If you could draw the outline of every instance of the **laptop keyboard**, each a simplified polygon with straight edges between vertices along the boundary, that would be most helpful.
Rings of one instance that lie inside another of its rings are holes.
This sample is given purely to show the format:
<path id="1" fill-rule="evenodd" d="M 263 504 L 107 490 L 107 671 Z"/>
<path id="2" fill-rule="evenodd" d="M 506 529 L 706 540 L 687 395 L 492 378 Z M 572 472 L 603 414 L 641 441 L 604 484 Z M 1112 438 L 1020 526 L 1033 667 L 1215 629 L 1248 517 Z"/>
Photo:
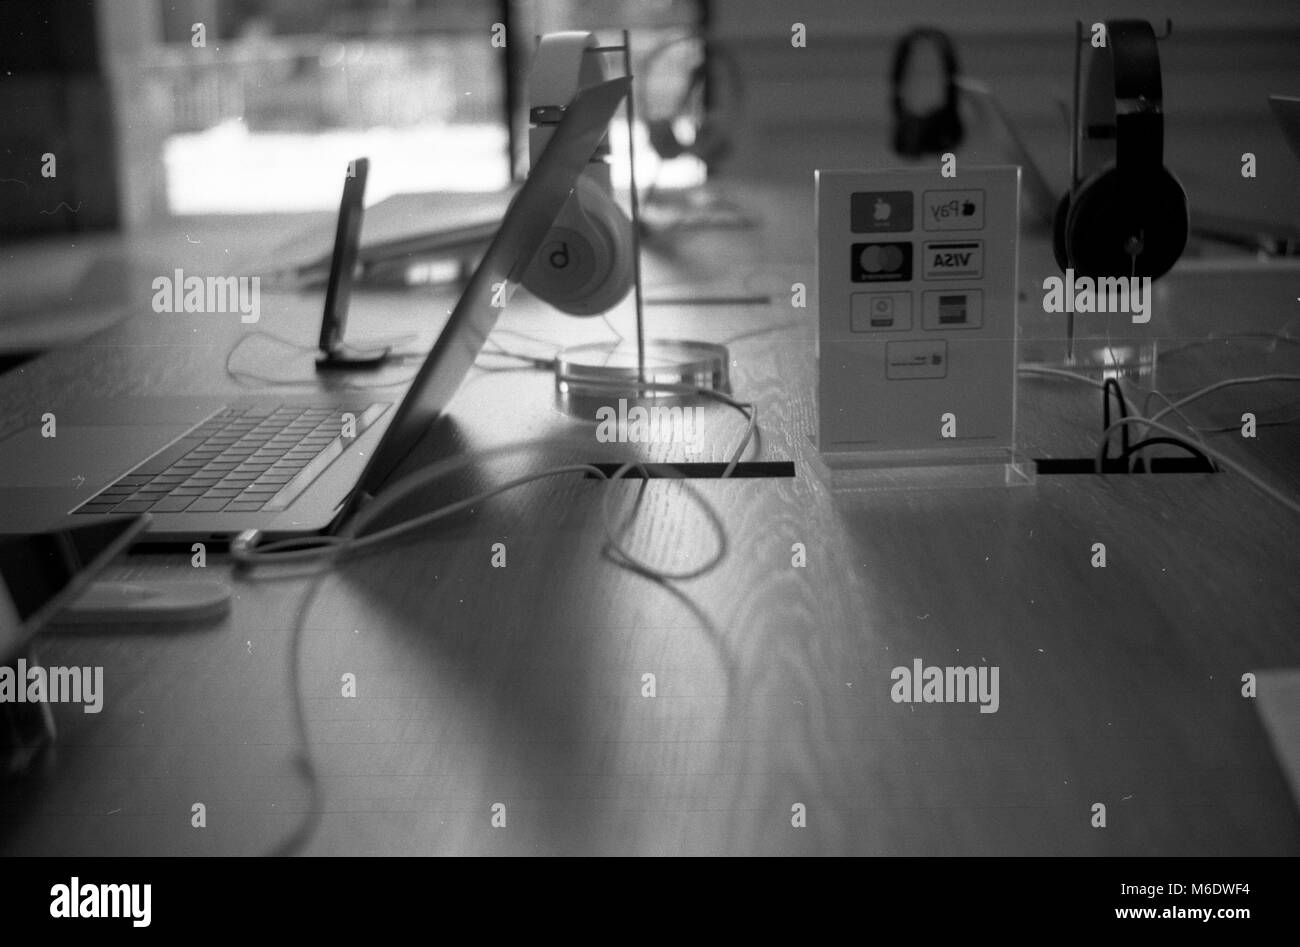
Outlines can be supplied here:
<path id="1" fill-rule="evenodd" d="M 236 408 L 224 408 L 76 508 L 73 513 L 188 513 L 282 511 L 390 406 L 376 403 L 361 411 L 355 408 L 259 405 Z M 351 410 L 356 426 L 343 438 L 344 412 Z"/>

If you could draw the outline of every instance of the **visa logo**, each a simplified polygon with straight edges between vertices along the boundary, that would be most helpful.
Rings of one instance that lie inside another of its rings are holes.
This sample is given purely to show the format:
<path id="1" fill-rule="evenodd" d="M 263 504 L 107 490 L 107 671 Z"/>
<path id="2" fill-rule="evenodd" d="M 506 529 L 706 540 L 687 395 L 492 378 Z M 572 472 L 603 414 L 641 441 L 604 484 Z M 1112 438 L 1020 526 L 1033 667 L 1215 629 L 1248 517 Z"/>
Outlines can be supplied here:
<path id="1" fill-rule="evenodd" d="M 923 279 L 968 279 L 981 277 L 983 265 L 983 241 L 932 241 L 924 244 L 924 256 Z"/>
<path id="2" fill-rule="evenodd" d="M 968 252 L 966 253 L 959 253 L 935 254 L 932 265 L 935 267 L 964 267 L 968 266 L 972 254 Z"/>

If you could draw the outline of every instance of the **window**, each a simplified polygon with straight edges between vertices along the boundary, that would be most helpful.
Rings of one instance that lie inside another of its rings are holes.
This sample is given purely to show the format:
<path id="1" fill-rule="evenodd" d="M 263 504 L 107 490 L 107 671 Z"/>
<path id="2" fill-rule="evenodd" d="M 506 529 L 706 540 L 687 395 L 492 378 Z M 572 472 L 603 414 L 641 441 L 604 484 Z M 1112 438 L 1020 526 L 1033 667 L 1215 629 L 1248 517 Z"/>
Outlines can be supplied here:
<path id="1" fill-rule="evenodd" d="M 402 191 L 490 190 L 504 185 L 509 177 L 500 50 L 490 44 L 496 5 L 472 0 L 208 0 L 204 3 L 150 0 L 155 39 L 118 67 L 135 93 L 117 102 L 125 122 L 147 122 L 151 135 L 123 135 L 137 147 L 160 149 L 166 210 L 173 214 L 244 213 L 334 209 L 341 175 L 350 160 L 363 155 L 372 159 L 368 203 Z"/>

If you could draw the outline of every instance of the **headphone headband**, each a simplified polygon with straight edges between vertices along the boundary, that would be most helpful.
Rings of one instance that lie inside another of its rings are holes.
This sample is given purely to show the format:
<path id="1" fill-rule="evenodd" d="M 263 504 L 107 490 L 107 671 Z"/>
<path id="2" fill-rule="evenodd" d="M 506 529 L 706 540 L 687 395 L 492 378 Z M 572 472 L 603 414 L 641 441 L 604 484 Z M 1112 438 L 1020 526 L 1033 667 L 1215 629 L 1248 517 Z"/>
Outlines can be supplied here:
<path id="1" fill-rule="evenodd" d="M 1078 132 L 1083 178 L 1113 157 L 1121 175 L 1130 175 L 1163 167 L 1163 95 L 1157 39 L 1149 22 L 1140 20 L 1117 20 L 1106 22 L 1107 46 L 1098 49 L 1089 66 L 1083 119 Z"/>
<path id="2" fill-rule="evenodd" d="M 692 153 L 711 169 L 731 151 L 734 132 L 744 107 L 744 90 L 741 70 L 737 61 L 724 45 L 717 43 L 701 32 L 691 32 L 669 39 L 653 49 L 642 62 L 641 69 L 646 81 L 642 86 L 645 103 L 644 113 L 651 145 L 662 158 L 669 159 Z M 680 94 L 667 111 L 656 114 L 650 106 L 649 89 L 654 85 L 649 80 L 655 68 L 671 50 L 697 41 L 702 47 L 700 61 L 690 68 Z M 677 135 L 676 124 L 682 117 L 691 117 L 696 128 L 691 144 L 683 144 Z M 724 70 L 727 102 L 720 107 L 717 101 L 716 66 L 720 63 Z M 702 102 L 701 112 L 696 118 L 690 115 L 692 98 L 698 94 Z"/>
<path id="3" fill-rule="evenodd" d="M 893 149 L 903 156 L 915 158 L 928 153 L 941 154 L 959 145 L 964 135 L 959 109 L 957 77 L 959 70 L 955 49 L 947 34 L 933 28 L 922 27 L 911 30 L 895 44 L 891 69 L 891 98 L 893 121 Z M 944 71 L 944 99 L 941 105 L 921 114 L 910 112 L 904 102 L 902 87 L 914 45 L 922 40 L 930 43 L 939 51 Z"/>
<path id="4" fill-rule="evenodd" d="M 687 85 L 671 113 L 660 115 L 650 115 L 648 104 L 644 111 L 646 121 L 663 120 L 673 120 L 681 114 L 695 86 L 703 82 L 713 66 L 720 63 L 726 72 L 728 92 L 734 99 L 734 107 L 738 110 L 743 103 L 744 92 L 741 71 L 738 63 L 726 47 L 707 37 L 696 33 L 686 33 L 668 40 L 654 48 L 643 60 L 641 69 L 648 85 L 653 70 L 669 51 L 681 45 L 697 40 L 702 46 L 702 60 L 692 68 L 687 80 Z M 723 112 L 715 108 L 712 112 Z"/>
<path id="5" fill-rule="evenodd" d="M 944 109 L 956 108 L 957 92 L 956 77 L 959 71 L 955 49 L 947 34 L 937 29 L 923 27 L 913 29 L 899 40 L 895 45 L 891 70 L 892 100 L 895 117 L 901 117 L 904 113 L 902 84 L 911 56 L 914 45 L 923 40 L 930 42 L 939 51 L 945 72 L 945 92 Z"/>
<path id="6" fill-rule="evenodd" d="M 566 108 L 578 91 L 598 84 L 608 78 L 603 57 L 588 51 L 598 45 L 595 35 L 588 31 L 566 31 L 544 34 L 538 42 L 528 82 L 529 106 L 529 120 L 533 127 L 530 133 L 530 161 L 535 165 L 550 139 L 554 125 L 558 124 Z M 608 153 L 608 140 L 606 136 L 598 147 L 595 157 L 599 158 Z"/>

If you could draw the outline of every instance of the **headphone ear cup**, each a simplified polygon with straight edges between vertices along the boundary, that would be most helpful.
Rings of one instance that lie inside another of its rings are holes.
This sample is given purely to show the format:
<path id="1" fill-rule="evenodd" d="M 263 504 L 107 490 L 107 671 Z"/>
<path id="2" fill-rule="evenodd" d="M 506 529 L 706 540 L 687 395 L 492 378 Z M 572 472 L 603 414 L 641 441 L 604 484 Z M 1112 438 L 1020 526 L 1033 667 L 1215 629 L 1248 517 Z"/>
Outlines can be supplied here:
<path id="1" fill-rule="evenodd" d="M 603 281 L 587 298 L 583 306 L 569 310 L 573 315 L 598 316 L 607 312 L 625 299 L 635 283 L 633 225 L 628 216 L 612 197 L 597 188 L 598 199 L 589 210 L 594 224 L 605 232 L 610 250 Z"/>
<path id="2" fill-rule="evenodd" d="M 661 158 L 672 159 L 680 156 L 684 150 L 675 133 L 671 119 L 663 118 L 647 121 L 647 134 L 652 147 Z"/>
<path id="3" fill-rule="evenodd" d="M 525 274 L 523 284 L 535 295 L 558 309 L 575 316 L 595 316 L 608 311 L 625 297 L 633 283 L 633 268 L 631 223 L 618 205 L 599 183 L 584 175 L 579 182 Z"/>
<path id="4" fill-rule="evenodd" d="M 1079 277 L 1149 277 L 1154 279 L 1164 275 L 1178 260 L 1186 245 L 1190 228 L 1186 195 L 1180 183 L 1163 167 L 1153 175 L 1146 177 L 1126 195 L 1117 170 L 1112 166 L 1092 178 L 1077 192 L 1072 200 L 1065 229 L 1067 255 Z M 1134 261 L 1125 245 L 1135 229 L 1141 233 L 1142 246 Z"/>
<path id="5" fill-rule="evenodd" d="M 1053 248 L 1055 259 L 1059 268 L 1064 272 L 1069 266 L 1067 247 L 1066 231 L 1071 203 L 1071 195 L 1068 191 L 1062 197 L 1055 210 L 1053 221 Z"/>
<path id="6" fill-rule="evenodd" d="M 895 126 L 893 140 L 893 147 L 896 153 L 903 157 L 914 158 L 921 154 L 921 134 L 920 121 L 914 116 L 910 114 L 901 114 L 897 119 Z"/>
<path id="7" fill-rule="evenodd" d="M 715 165 L 726 159 L 732 151 L 732 146 L 729 131 L 718 122 L 706 116 L 696 133 L 696 139 L 689 150 L 707 165 Z"/>
<path id="8" fill-rule="evenodd" d="M 935 114 L 934 150 L 940 152 L 950 151 L 962 143 L 964 136 L 964 128 L 956 108 L 946 108 Z"/>
<path id="9" fill-rule="evenodd" d="M 954 111 L 944 108 L 921 116 L 917 116 L 910 119 L 914 126 L 913 133 L 916 139 L 914 150 L 914 154 L 929 153 L 940 154 L 950 150 L 960 144 L 963 132 L 959 116 Z"/>

